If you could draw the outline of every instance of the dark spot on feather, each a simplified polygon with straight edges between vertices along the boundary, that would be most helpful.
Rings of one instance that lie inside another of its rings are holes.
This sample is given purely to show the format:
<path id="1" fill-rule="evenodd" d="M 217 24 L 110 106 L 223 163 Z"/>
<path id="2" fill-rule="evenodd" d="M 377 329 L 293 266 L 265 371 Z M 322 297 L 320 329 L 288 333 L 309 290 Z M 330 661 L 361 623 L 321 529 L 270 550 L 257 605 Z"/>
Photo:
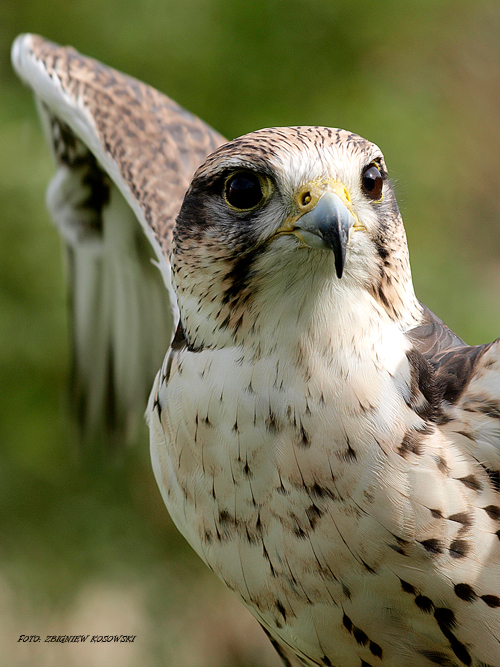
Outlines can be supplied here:
<path id="1" fill-rule="evenodd" d="M 490 518 L 491 519 L 496 521 L 500 521 L 500 507 L 492 505 L 483 508 Z"/>
<path id="2" fill-rule="evenodd" d="M 278 493 L 279 493 L 282 495 L 289 495 L 290 493 L 284 486 L 282 481 L 280 478 L 280 486 L 276 489 Z"/>
<path id="3" fill-rule="evenodd" d="M 325 655 L 320 659 L 323 666 L 324 665 L 326 667 L 333 667 L 331 662 L 329 658 Z"/>
<path id="4" fill-rule="evenodd" d="M 454 558 L 460 558 L 464 557 L 469 553 L 470 549 L 470 544 L 463 540 L 455 540 L 450 544 L 449 551 L 450 555 Z"/>
<path id="5" fill-rule="evenodd" d="M 431 514 L 433 518 L 439 519 L 443 519 L 444 518 L 442 512 L 439 510 L 434 509 L 430 509 Z"/>
<path id="6" fill-rule="evenodd" d="M 458 481 L 462 482 L 465 486 L 475 491 L 482 491 L 483 487 L 482 483 L 473 475 L 471 474 L 462 478 L 458 478 Z"/>
<path id="7" fill-rule="evenodd" d="M 448 474 L 450 469 L 449 468 L 446 461 L 443 456 L 439 455 L 435 455 L 434 458 L 436 461 L 437 466 L 439 471 L 444 475 Z"/>
<path id="8" fill-rule="evenodd" d="M 401 546 L 397 545 L 389 544 L 388 546 L 393 550 L 401 555 L 407 556 L 407 554 Z"/>
<path id="9" fill-rule="evenodd" d="M 268 414 L 268 415 L 265 421 L 267 430 L 271 432 L 276 433 L 278 429 L 276 416 L 275 415 L 272 411 L 273 410 L 269 409 Z"/>
<path id="10" fill-rule="evenodd" d="M 241 326 L 243 321 L 243 313 L 238 319 L 234 326 L 233 327 L 233 333 L 236 334 Z"/>
<path id="11" fill-rule="evenodd" d="M 383 285 L 379 283 L 377 290 L 378 297 L 379 299 L 386 308 L 389 308 L 390 304 L 383 290 Z"/>
<path id="12" fill-rule="evenodd" d="M 442 546 L 439 540 L 435 538 L 425 540 L 419 543 L 430 553 L 435 554 L 439 554 L 443 552 Z"/>
<path id="13" fill-rule="evenodd" d="M 401 579 L 400 579 L 402 590 L 407 593 L 411 594 L 416 595 L 417 591 L 413 585 Z"/>
<path id="14" fill-rule="evenodd" d="M 500 471 L 492 470 L 488 468 L 485 467 L 485 470 L 489 477 L 493 487 L 495 491 L 500 492 Z"/>
<path id="15" fill-rule="evenodd" d="M 161 417 L 162 408 L 161 407 L 158 394 L 156 394 L 156 395 L 153 402 L 153 410 L 156 410 L 159 418 Z"/>
<path id="16" fill-rule="evenodd" d="M 448 520 L 460 523 L 467 527 L 473 524 L 473 516 L 466 512 L 462 512 L 448 516 Z"/>
<path id="17" fill-rule="evenodd" d="M 350 632 L 352 632 L 353 625 L 351 620 L 344 612 L 343 619 L 343 624 L 346 629 Z"/>
<path id="18" fill-rule="evenodd" d="M 481 598 L 488 606 L 492 608 L 496 608 L 500 607 L 500 599 L 498 596 L 492 595 L 482 595 Z"/>
<path id="19" fill-rule="evenodd" d="M 343 457 L 345 461 L 354 461 L 358 458 L 355 451 L 351 446 L 349 442 L 347 442 L 347 448 L 343 454 Z"/>
<path id="20" fill-rule="evenodd" d="M 266 547 L 264 543 L 262 542 L 263 551 L 263 555 L 265 559 L 268 563 L 270 568 L 271 574 L 274 577 L 276 577 L 276 572 L 273 566 L 268 552 Z"/>
<path id="21" fill-rule="evenodd" d="M 320 486 L 316 481 L 312 486 L 306 487 L 307 492 L 311 495 L 317 496 L 319 498 L 329 498 L 335 500 L 337 497 L 333 490 L 323 486 Z"/>
<path id="22" fill-rule="evenodd" d="M 415 603 L 420 610 L 426 613 L 430 613 L 434 606 L 432 600 L 425 596 L 419 595 L 415 597 Z"/>
<path id="23" fill-rule="evenodd" d="M 258 536 L 254 533 L 250 533 L 250 532 L 247 525 L 245 523 L 245 533 L 248 544 L 253 545 L 260 543 L 260 540 Z"/>
<path id="24" fill-rule="evenodd" d="M 220 328 L 223 330 L 227 330 L 231 318 L 231 314 L 229 313 L 220 325 Z"/>
<path id="25" fill-rule="evenodd" d="M 382 240 L 379 236 L 378 238 L 374 238 L 374 242 L 377 252 L 382 260 L 388 259 L 389 253 Z"/>
<path id="26" fill-rule="evenodd" d="M 368 503 L 369 504 L 373 504 L 375 500 L 375 496 L 366 489 L 363 490 L 363 495 L 366 500 Z"/>
<path id="27" fill-rule="evenodd" d="M 282 616 L 284 621 L 286 622 L 287 618 L 287 613 L 285 608 L 282 603 L 278 600 L 276 603 L 276 607 L 278 611 L 281 615 Z"/>
<path id="28" fill-rule="evenodd" d="M 234 517 L 232 517 L 228 511 L 224 510 L 223 510 L 219 512 L 219 522 L 222 523 L 230 523 L 234 524 L 235 522 Z"/>
<path id="29" fill-rule="evenodd" d="M 304 428 L 302 424 L 301 423 L 300 430 L 300 445 L 305 448 L 307 448 L 311 445 L 309 437 Z"/>
<path id="30" fill-rule="evenodd" d="M 306 510 L 306 514 L 309 520 L 312 529 L 314 529 L 318 520 L 323 516 L 324 512 L 318 508 L 315 504 L 311 504 Z"/>
<path id="31" fill-rule="evenodd" d="M 461 599 L 467 602 L 473 602 L 477 597 L 476 593 L 470 585 L 465 583 L 455 584 L 454 588 L 455 594 Z"/>
<path id="32" fill-rule="evenodd" d="M 382 659 L 382 649 L 379 645 L 372 641 L 370 641 L 369 648 L 372 654 L 377 657 L 381 659 Z"/>
<path id="33" fill-rule="evenodd" d="M 361 560 L 361 561 L 366 570 L 371 574 L 376 574 L 376 570 L 374 569 L 369 565 L 362 559 Z"/>
<path id="34" fill-rule="evenodd" d="M 352 632 L 353 635 L 356 641 L 359 645 L 365 646 L 368 642 L 369 641 L 368 637 L 365 632 L 364 632 L 359 628 L 354 626 Z"/>
<path id="35" fill-rule="evenodd" d="M 296 524 L 293 529 L 294 535 L 300 539 L 305 539 L 307 538 L 307 534 L 302 527 L 297 524 Z"/>
<path id="36" fill-rule="evenodd" d="M 456 626 L 456 622 L 455 617 L 453 611 L 447 608 L 443 607 L 439 607 L 434 610 L 434 615 L 439 625 L 451 629 Z"/>
<path id="37" fill-rule="evenodd" d="M 423 448 L 422 444 L 423 434 L 420 432 L 413 429 L 409 429 L 405 434 L 403 438 L 400 446 L 398 452 L 404 459 L 408 454 L 423 455 Z"/>

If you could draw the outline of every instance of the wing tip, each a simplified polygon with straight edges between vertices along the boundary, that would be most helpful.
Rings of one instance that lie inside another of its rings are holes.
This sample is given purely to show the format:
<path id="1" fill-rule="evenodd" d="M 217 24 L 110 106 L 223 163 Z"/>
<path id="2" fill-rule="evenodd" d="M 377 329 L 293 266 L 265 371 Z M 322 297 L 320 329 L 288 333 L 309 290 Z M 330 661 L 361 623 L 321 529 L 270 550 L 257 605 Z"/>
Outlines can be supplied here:
<path id="1" fill-rule="evenodd" d="M 14 70 L 21 79 L 29 85 L 32 85 L 32 67 L 35 62 L 39 60 L 44 60 L 42 52 L 44 47 L 49 47 L 55 50 L 61 47 L 57 44 L 35 33 L 21 33 L 15 39 L 12 44 L 11 51 L 11 62 Z"/>
<path id="2" fill-rule="evenodd" d="M 29 33 L 22 33 L 16 37 L 12 45 L 11 52 L 11 59 L 12 65 L 16 73 L 22 78 L 25 68 L 24 62 L 27 54 L 31 48 L 32 39 L 33 35 Z"/>

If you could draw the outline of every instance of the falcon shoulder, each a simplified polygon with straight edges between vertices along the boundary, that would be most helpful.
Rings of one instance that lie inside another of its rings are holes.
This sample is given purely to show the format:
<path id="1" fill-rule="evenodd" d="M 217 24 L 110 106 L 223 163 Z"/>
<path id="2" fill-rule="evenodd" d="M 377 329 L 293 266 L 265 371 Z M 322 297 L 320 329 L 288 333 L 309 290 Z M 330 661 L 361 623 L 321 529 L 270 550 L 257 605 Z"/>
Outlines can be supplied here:
<path id="1" fill-rule="evenodd" d="M 488 474 L 497 490 L 500 490 L 500 339 L 488 344 L 469 346 L 424 305 L 421 325 L 409 331 L 408 336 L 414 346 L 414 350 L 423 357 L 425 363 L 429 365 L 427 394 L 433 395 L 436 420 L 451 441 L 459 441 L 466 451 L 476 458 Z"/>
<path id="2" fill-rule="evenodd" d="M 169 255 L 175 219 L 193 173 L 205 157 L 224 141 L 218 133 L 155 89 L 81 54 L 70 47 L 61 47 L 38 36 L 19 35 L 12 48 L 12 63 L 18 75 L 33 90 L 43 127 L 55 159 L 56 173 L 48 189 L 47 204 L 65 243 L 69 278 L 73 347 L 71 399 L 85 441 L 100 439 L 116 444 L 132 436 L 137 417 L 143 413 L 154 376 L 171 341 L 178 319 L 178 311 L 171 285 Z"/>

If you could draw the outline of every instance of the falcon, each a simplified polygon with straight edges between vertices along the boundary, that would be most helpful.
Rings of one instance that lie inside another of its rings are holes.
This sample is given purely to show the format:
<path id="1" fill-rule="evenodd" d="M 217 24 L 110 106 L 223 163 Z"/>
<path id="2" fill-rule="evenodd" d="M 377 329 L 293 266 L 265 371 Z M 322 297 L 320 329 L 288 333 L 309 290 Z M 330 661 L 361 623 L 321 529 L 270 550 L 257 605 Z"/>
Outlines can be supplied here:
<path id="1" fill-rule="evenodd" d="M 75 395 L 85 428 L 116 430 L 124 437 L 154 371 L 158 355 L 167 353 L 154 382 L 147 409 L 154 474 L 174 523 L 199 555 L 255 615 L 287 666 L 384 667 L 500 667 L 500 342 L 469 347 L 415 297 L 404 229 L 380 148 L 352 132 L 324 127 L 266 128 L 225 143 L 219 135 L 157 91 L 75 52 L 30 35 L 19 37 L 13 48 L 13 67 L 35 92 L 58 169 L 47 200 L 69 250 L 73 313 Z"/>

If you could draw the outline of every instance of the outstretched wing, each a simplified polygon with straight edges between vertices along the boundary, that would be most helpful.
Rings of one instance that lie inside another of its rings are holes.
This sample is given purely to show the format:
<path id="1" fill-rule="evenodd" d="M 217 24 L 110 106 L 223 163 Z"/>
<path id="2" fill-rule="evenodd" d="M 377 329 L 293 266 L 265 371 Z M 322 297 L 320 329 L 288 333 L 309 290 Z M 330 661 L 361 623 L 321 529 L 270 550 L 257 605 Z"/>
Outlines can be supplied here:
<path id="1" fill-rule="evenodd" d="M 496 488 L 500 491 L 500 338 L 489 344 L 474 346 L 468 346 L 436 316 L 424 306 L 423 324 L 408 332 L 408 336 L 418 351 L 430 365 L 432 369 L 435 399 L 439 406 L 437 417 L 443 430 L 451 441 L 460 443 L 484 468 L 492 480 Z"/>
<path id="2" fill-rule="evenodd" d="M 85 440 L 105 439 L 113 445 L 130 436 L 139 413 L 142 417 L 154 376 L 171 342 L 178 318 L 177 307 L 170 281 L 169 253 L 175 220 L 190 179 L 202 160 L 224 141 L 223 137 L 164 95 L 149 86 L 82 55 L 69 47 L 61 47 L 36 35 L 20 35 L 13 44 L 12 59 L 16 72 L 34 91 L 45 133 L 54 153 L 57 171 L 48 191 L 47 204 L 66 244 L 71 297 L 73 350 L 72 400 Z"/>

